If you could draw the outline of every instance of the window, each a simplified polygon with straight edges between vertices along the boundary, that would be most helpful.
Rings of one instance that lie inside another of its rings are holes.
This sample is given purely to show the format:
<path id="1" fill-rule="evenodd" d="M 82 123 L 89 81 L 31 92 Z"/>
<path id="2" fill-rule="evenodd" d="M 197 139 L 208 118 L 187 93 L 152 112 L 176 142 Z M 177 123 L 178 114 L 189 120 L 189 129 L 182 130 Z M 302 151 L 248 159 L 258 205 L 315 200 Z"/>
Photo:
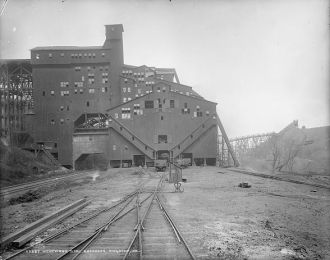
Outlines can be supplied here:
<path id="1" fill-rule="evenodd" d="M 162 121 L 164 118 L 162 114 L 161 119 Z"/>
<path id="2" fill-rule="evenodd" d="M 40 56 L 39 54 L 36 54 L 36 58 L 37 60 L 41 57 Z"/>
<path id="3" fill-rule="evenodd" d="M 184 108 L 187 108 L 187 103 L 184 103 Z"/>
<path id="4" fill-rule="evenodd" d="M 160 92 L 160 87 L 157 87 L 157 92 Z"/>
<path id="5" fill-rule="evenodd" d="M 103 51 L 102 56 L 103 57 L 105 57 L 105 53 Z"/>
<path id="6" fill-rule="evenodd" d="M 52 118 L 50 124 L 53 125 L 55 125 L 55 120 L 53 119 Z"/>
<path id="7" fill-rule="evenodd" d="M 140 109 L 140 104 L 134 104 L 133 108 L 134 108 L 133 114 L 136 115 L 142 115 L 143 113 L 143 111 L 144 110 Z"/>
<path id="8" fill-rule="evenodd" d="M 115 118 L 118 119 L 118 113 L 115 113 Z"/>
<path id="9" fill-rule="evenodd" d="M 130 112 L 130 108 L 122 108 L 122 119 L 130 119 L 131 116 Z"/>
<path id="10" fill-rule="evenodd" d="M 64 106 L 60 106 L 60 110 L 63 111 L 64 110 Z"/>
<path id="11" fill-rule="evenodd" d="M 128 81 L 128 79 L 124 79 L 124 82 L 127 83 Z"/>
<path id="12" fill-rule="evenodd" d="M 49 58 L 52 58 L 52 53 L 49 53 Z"/>
<path id="13" fill-rule="evenodd" d="M 94 84 L 95 81 L 94 78 L 89 78 L 88 81 L 89 84 Z"/>
<path id="14" fill-rule="evenodd" d="M 158 135 L 158 141 L 159 145 L 161 143 L 167 143 L 167 135 Z"/>
<path id="15" fill-rule="evenodd" d="M 138 94 L 141 94 L 141 89 L 138 89 Z"/>
<path id="16" fill-rule="evenodd" d="M 123 103 L 127 102 L 127 98 L 125 96 L 123 99 Z"/>
<path id="17" fill-rule="evenodd" d="M 175 106 L 174 100 L 170 100 L 170 108 L 174 108 Z"/>
<path id="18" fill-rule="evenodd" d="M 75 82 L 74 85 L 76 87 L 83 87 L 83 82 Z"/>
<path id="19" fill-rule="evenodd" d="M 166 87 L 163 87 L 162 90 L 164 92 L 166 92 Z"/>
<path id="20" fill-rule="evenodd" d="M 60 87 L 63 88 L 69 87 L 69 82 L 60 82 Z"/>
<path id="21" fill-rule="evenodd" d="M 96 93 L 95 92 L 95 89 L 93 88 L 91 89 L 89 89 L 89 93 L 92 94 Z"/>
<path id="22" fill-rule="evenodd" d="M 124 87 L 123 90 L 124 93 L 126 93 L 126 87 Z"/>
<path id="23" fill-rule="evenodd" d="M 63 57 L 64 57 L 64 53 L 61 53 L 60 56 Z"/>
<path id="24" fill-rule="evenodd" d="M 108 83 L 108 79 L 106 78 L 102 78 L 102 82 L 103 84 Z"/>
<path id="25" fill-rule="evenodd" d="M 89 107 L 90 104 L 88 100 L 86 103 L 87 108 L 88 107 Z"/>
<path id="26" fill-rule="evenodd" d="M 154 101 L 152 100 L 146 100 L 145 103 L 145 108 L 147 109 L 154 108 Z"/>
<path id="27" fill-rule="evenodd" d="M 74 93 L 77 94 L 78 93 L 78 89 L 74 89 Z"/>
<path id="28" fill-rule="evenodd" d="M 113 149 L 115 152 L 116 148 L 116 145 L 113 145 Z"/>
<path id="29" fill-rule="evenodd" d="M 129 96 L 127 100 L 130 101 L 131 99 Z"/>
<path id="30" fill-rule="evenodd" d="M 129 86 L 127 89 L 127 92 L 131 92 L 131 88 Z"/>
<path id="31" fill-rule="evenodd" d="M 103 93 L 107 92 L 107 87 L 102 87 L 102 91 Z"/>
<path id="32" fill-rule="evenodd" d="M 70 109 L 68 104 L 67 107 L 67 111 L 71 110 Z"/>
<path id="33" fill-rule="evenodd" d="M 161 108 L 162 108 L 162 106 L 161 99 L 158 99 L 158 107 Z"/>
<path id="34" fill-rule="evenodd" d="M 205 112 L 206 116 L 209 116 L 209 111 L 207 111 Z"/>
<path id="35" fill-rule="evenodd" d="M 76 66 L 75 69 L 75 71 L 81 71 L 81 67 L 80 66 Z"/>
<path id="36" fill-rule="evenodd" d="M 83 89 L 80 89 L 80 94 L 83 94 Z"/>
<path id="37" fill-rule="evenodd" d="M 61 96 L 69 96 L 69 90 L 65 90 L 67 91 L 61 91 Z"/>
<path id="38" fill-rule="evenodd" d="M 54 90 L 51 90 L 50 93 L 53 97 L 55 93 Z"/>
<path id="39" fill-rule="evenodd" d="M 60 124 L 64 124 L 64 119 L 60 119 Z"/>

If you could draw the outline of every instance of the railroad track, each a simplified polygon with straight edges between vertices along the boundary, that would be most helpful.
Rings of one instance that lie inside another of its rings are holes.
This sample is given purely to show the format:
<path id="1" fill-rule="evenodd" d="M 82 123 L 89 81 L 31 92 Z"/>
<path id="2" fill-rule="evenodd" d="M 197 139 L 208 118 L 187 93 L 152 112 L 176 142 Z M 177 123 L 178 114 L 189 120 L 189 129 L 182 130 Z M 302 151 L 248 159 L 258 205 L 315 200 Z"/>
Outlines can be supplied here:
<path id="1" fill-rule="evenodd" d="M 253 172 L 245 170 L 229 168 L 228 170 L 233 171 L 231 172 L 236 172 L 244 174 L 258 177 L 271 179 L 279 181 L 289 182 L 297 184 L 301 184 L 315 187 L 320 188 L 322 188 L 330 190 L 330 187 L 325 185 L 312 183 L 305 182 L 303 181 L 293 180 L 277 176 L 272 176 L 272 175 L 255 172 Z"/>
<path id="2" fill-rule="evenodd" d="M 83 173 L 75 173 L 77 174 L 72 174 L 65 176 L 49 178 L 44 180 L 30 182 L 17 185 L 10 186 L 3 188 L 0 189 L 0 197 L 4 197 L 9 195 L 13 195 L 21 193 L 40 188 L 47 185 L 54 184 L 60 181 L 74 179 L 78 177 L 83 178 L 84 178 L 88 176 Z"/>
<path id="3" fill-rule="evenodd" d="M 114 259 L 195 259 L 191 251 L 178 228 L 169 214 L 158 195 L 163 183 L 163 177 L 151 193 L 150 189 L 140 186 L 133 192 L 123 198 L 113 206 L 103 209 L 84 219 L 44 239 L 37 244 L 18 251 L 5 259 Z"/>

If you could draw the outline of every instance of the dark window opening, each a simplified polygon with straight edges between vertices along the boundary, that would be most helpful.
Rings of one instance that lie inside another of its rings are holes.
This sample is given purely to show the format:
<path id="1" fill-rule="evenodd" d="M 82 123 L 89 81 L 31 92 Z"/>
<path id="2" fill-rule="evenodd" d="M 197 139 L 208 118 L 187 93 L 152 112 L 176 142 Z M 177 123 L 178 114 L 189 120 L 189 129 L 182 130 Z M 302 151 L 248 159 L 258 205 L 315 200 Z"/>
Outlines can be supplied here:
<path id="1" fill-rule="evenodd" d="M 187 103 L 184 103 L 184 108 L 187 108 Z"/>
<path id="2" fill-rule="evenodd" d="M 45 96 L 45 91 L 44 92 L 43 90 L 42 95 Z"/>
<path id="3" fill-rule="evenodd" d="M 161 143 L 167 143 L 167 135 L 158 135 L 158 141 L 159 145 Z"/>
<path id="4" fill-rule="evenodd" d="M 133 135 L 132 138 L 133 142 L 135 138 Z"/>
<path id="5" fill-rule="evenodd" d="M 178 145 L 178 149 L 180 150 L 180 145 Z"/>
<path id="6" fill-rule="evenodd" d="M 146 100 L 145 103 L 145 108 L 147 109 L 154 108 L 154 102 L 151 100 Z"/>
<path id="7" fill-rule="evenodd" d="M 69 111 L 69 106 L 67 106 L 67 111 Z"/>
<path id="8" fill-rule="evenodd" d="M 89 107 L 90 104 L 88 100 L 86 103 L 87 108 L 88 107 Z"/>
<path id="9" fill-rule="evenodd" d="M 57 148 L 57 143 L 54 143 L 54 148 Z"/>
<path id="10" fill-rule="evenodd" d="M 145 146 L 145 150 L 147 150 L 147 146 Z"/>
<path id="11" fill-rule="evenodd" d="M 122 131 L 123 127 L 120 127 L 120 131 Z"/>
<path id="12" fill-rule="evenodd" d="M 193 135 L 189 136 L 192 138 L 193 138 Z"/>
<path id="13" fill-rule="evenodd" d="M 165 119 L 163 118 L 165 117 L 161 116 L 161 120 Z"/>
<path id="14" fill-rule="evenodd" d="M 174 100 L 170 100 L 170 108 L 174 108 L 174 104 L 175 106 L 174 101 Z"/>

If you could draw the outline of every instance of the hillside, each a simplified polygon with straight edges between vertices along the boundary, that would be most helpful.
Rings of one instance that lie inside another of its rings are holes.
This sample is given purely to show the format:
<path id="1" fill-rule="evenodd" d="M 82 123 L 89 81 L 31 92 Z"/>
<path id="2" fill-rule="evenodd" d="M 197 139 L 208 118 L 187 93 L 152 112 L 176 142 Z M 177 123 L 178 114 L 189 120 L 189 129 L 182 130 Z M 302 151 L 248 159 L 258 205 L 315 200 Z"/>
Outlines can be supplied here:
<path id="1" fill-rule="evenodd" d="M 54 166 L 47 160 L 36 156 L 33 153 L 26 151 L 14 146 L 9 146 L 4 142 L 0 141 L 0 173 L 1 187 L 11 185 L 18 184 L 23 182 L 30 181 L 44 177 L 51 171 L 58 170 L 58 167 Z"/>
<path id="2" fill-rule="evenodd" d="M 259 170 L 263 170 L 287 172 L 293 172 L 303 174 L 323 174 L 330 175 L 330 126 L 311 128 L 300 128 L 291 126 L 268 140 L 268 141 L 251 150 L 245 154 L 240 154 L 240 161 L 242 166 Z"/>

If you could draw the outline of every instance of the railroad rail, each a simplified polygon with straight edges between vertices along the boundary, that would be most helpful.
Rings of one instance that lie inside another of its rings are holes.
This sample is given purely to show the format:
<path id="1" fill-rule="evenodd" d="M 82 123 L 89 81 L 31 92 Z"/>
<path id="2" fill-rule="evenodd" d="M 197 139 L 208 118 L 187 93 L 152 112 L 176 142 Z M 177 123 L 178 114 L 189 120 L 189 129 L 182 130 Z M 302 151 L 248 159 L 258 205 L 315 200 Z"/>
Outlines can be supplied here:
<path id="1" fill-rule="evenodd" d="M 39 180 L 21 184 L 5 187 L 0 189 L 0 197 L 17 194 L 20 193 L 25 192 L 42 187 L 47 185 L 54 184 L 60 181 L 74 179 L 78 177 L 84 178 L 88 175 L 83 174 L 85 173 L 79 172 L 81 173 L 72 174 L 64 176 L 48 178 L 43 180 Z M 89 171 L 88 174 L 90 174 Z"/>
<path id="2" fill-rule="evenodd" d="M 54 259 L 58 260 L 63 259 L 129 259 L 134 258 L 143 259 L 195 259 L 183 236 L 158 195 L 163 185 L 164 175 L 162 175 L 156 187 L 151 190 L 140 183 L 136 190 L 124 197 L 114 205 L 101 209 L 89 216 L 43 239 L 35 244 L 18 251 L 5 259 Z"/>
<path id="3" fill-rule="evenodd" d="M 249 175 L 258 177 L 271 179 L 281 181 L 294 183 L 299 184 L 307 185 L 319 188 L 322 188 L 330 190 L 330 187 L 325 185 L 317 184 L 310 183 L 302 181 L 294 180 L 289 179 L 277 176 L 274 176 L 266 174 L 255 172 L 248 171 L 246 170 L 229 168 L 228 170 L 235 172 L 236 172 Z"/>

